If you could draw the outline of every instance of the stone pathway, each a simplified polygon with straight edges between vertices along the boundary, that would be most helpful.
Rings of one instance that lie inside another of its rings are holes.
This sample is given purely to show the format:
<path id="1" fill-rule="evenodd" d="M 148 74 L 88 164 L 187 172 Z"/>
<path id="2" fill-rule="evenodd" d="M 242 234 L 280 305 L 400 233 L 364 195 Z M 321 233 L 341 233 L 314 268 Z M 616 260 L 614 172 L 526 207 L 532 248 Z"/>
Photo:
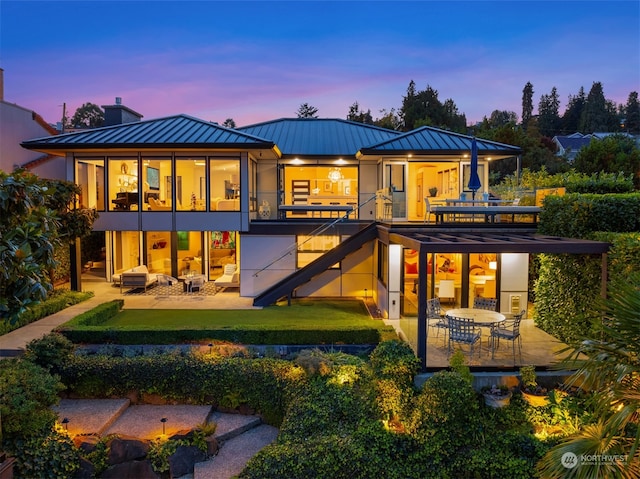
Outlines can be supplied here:
<path id="1" fill-rule="evenodd" d="M 151 439 L 160 436 L 163 432 L 168 436 L 182 430 L 193 428 L 207 421 L 217 423 L 215 436 L 219 443 L 220 449 L 217 455 L 204 462 L 196 463 L 193 474 L 182 475 L 182 479 L 230 479 L 239 474 L 254 455 L 264 447 L 276 440 L 279 430 L 274 427 L 263 424 L 260 417 L 223 413 L 214 410 L 209 406 L 187 405 L 130 405 L 129 399 L 64 399 L 54 408 L 61 422 L 64 417 L 68 419 L 66 426 L 71 435 L 81 435 L 96 434 L 100 436 L 119 434 L 144 439 Z M 161 418 L 167 418 L 166 422 L 161 422 Z"/>

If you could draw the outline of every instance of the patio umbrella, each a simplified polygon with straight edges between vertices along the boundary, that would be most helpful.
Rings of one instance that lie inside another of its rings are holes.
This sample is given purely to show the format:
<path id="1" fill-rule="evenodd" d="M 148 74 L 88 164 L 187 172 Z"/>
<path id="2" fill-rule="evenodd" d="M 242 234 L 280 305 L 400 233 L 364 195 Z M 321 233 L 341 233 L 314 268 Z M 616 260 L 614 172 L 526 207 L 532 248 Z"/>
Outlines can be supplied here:
<path id="1" fill-rule="evenodd" d="M 467 185 L 468 189 L 472 191 L 472 199 L 475 199 L 475 195 L 477 190 L 481 188 L 481 183 L 480 179 L 478 175 L 478 152 L 477 145 L 475 137 L 472 138 L 471 153 L 470 176 L 469 181 Z"/>

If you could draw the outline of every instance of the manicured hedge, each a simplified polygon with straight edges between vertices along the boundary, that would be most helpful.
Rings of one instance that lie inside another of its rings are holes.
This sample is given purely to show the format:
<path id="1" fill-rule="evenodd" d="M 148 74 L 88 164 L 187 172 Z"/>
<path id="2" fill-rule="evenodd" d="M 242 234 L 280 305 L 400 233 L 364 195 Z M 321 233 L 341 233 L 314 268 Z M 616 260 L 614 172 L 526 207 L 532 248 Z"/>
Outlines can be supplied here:
<path id="1" fill-rule="evenodd" d="M 540 214 L 538 232 L 543 234 L 575 238 L 584 238 L 591 233 L 599 231 L 614 232 L 635 232 L 640 231 L 640 193 L 630 193 L 628 194 L 605 195 L 587 194 L 568 194 L 564 196 L 550 196 L 545 198 L 544 207 Z"/>
<path id="2" fill-rule="evenodd" d="M 32 306 L 18 317 L 16 323 L 12 324 L 0 321 L 0 335 L 4 334 L 63 310 L 72 305 L 85 301 L 93 296 L 93 292 L 74 292 L 61 288 L 53 291 L 45 301 Z"/>
<path id="3" fill-rule="evenodd" d="M 543 234 L 609 242 L 612 246 L 608 254 L 607 277 L 627 277 L 631 272 L 640 269 L 640 193 L 622 194 L 572 194 L 546 197 L 540 217 L 539 233 Z M 583 339 L 596 337 L 600 334 L 601 256 L 540 254 L 538 258 L 539 272 L 535 287 L 536 308 L 534 317 L 536 325 L 564 342 L 574 343 Z"/>
<path id="4" fill-rule="evenodd" d="M 107 329 L 96 326 L 85 326 L 72 328 L 61 328 L 57 330 L 75 343 L 90 343 L 94 344 L 111 343 L 127 345 L 136 344 L 173 344 L 189 342 L 218 341 L 224 341 L 242 344 L 275 345 L 328 344 L 376 344 L 389 337 L 396 336 L 391 328 L 381 331 L 373 328 L 340 330 L 228 330 L 224 329 L 192 330 L 187 329 L 177 330 L 127 330 Z"/>

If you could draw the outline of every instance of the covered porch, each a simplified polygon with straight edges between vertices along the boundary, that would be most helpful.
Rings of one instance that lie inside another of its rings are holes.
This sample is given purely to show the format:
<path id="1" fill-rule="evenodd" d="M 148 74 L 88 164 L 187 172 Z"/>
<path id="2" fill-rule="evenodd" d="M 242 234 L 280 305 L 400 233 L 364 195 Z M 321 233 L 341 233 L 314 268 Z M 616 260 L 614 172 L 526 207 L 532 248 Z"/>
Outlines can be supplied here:
<path id="1" fill-rule="evenodd" d="M 500 340 L 498 348 L 491 340 L 491 328 L 487 325 L 476 325 L 481 338 L 474 344 L 473 355 L 468 344 L 455 344 L 453 349 L 462 349 L 468 359 L 468 363 L 474 370 L 499 371 L 517 370 L 521 365 L 533 364 L 539 367 L 549 367 L 559 359 L 558 352 L 567 346 L 535 326 L 533 318 L 535 306 L 528 302 L 529 255 L 537 253 L 602 255 L 602 285 L 606 283 L 606 254 L 609 248 L 609 243 L 540 235 L 516 230 L 463 228 L 449 229 L 434 228 L 429 230 L 406 227 L 391 227 L 388 232 L 389 250 L 400 248 L 403 252 L 390 255 L 390 275 L 393 268 L 401 269 L 397 298 L 402 310 L 398 318 L 390 322 L 413 348 L 425 371 L 447 367 L 451 353 L 447 339 L 448 329 L 430 327 L 437 321 L 427 313 L 427 302 L 434 298 L 442 299 L 442 315 L 455 308 L 471 308 L 476 297 L 493 297 L 496 304 L 495 312 L 508 320 L 518 313 L 525 311 L 520 326 L 521 348 L 510 340 Z M 475 266 L 470 259 L 480 255 L 489 256 L 491 266 L 479 277 L 490 278 L 496 289 L 487 294 L 486 283 L 480 293 L 475 283 L 477 277 L 472 270 Z M 407 249 L 415 253 L 419 267 L 413 278 L 407 278 L 404 274 L 403 262 Z M 459 258 L 461 265 L 443 274 L 439 258 L 446 257 Z M 444 278 L 455 286 L 455 292 L 441 295 L 439 286 L 444 284 Z M 594 291 L 593 295 L 602 295 L 604 291 Z M 390 298 L 397 294 L 390 288 Z"/>

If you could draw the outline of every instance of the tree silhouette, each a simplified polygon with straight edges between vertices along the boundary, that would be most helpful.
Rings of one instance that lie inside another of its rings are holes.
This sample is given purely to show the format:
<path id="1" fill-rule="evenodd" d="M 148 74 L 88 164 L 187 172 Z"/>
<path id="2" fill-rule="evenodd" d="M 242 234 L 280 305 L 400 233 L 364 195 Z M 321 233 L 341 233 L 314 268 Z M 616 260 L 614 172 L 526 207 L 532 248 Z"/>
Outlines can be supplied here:
<path id="1" fill-rule="evenodd" d="M 297 112 L 297 117 L 300 118 L 318 118 L 317 114 L 318 110 L 317 108 L 312 106 L 307 103 L 302 103 L 304 104 L 301 104 Z"/>

